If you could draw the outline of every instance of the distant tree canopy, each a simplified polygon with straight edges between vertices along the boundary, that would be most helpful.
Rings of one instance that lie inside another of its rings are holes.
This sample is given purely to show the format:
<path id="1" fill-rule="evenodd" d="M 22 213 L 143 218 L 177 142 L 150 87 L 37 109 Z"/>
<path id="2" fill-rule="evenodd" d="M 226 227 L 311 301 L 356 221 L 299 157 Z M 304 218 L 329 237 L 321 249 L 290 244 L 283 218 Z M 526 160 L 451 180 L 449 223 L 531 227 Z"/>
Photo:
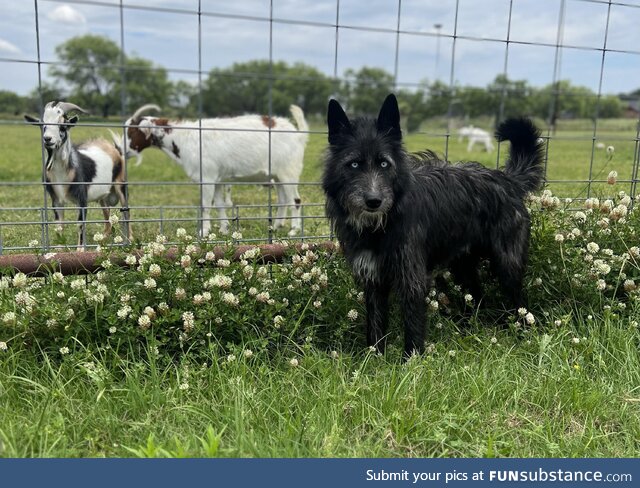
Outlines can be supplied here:
<path id="1" fill-rule="evenodd" d="M 203 116 L 227 116 L 252 113 L 287 115 L 290 103 L 300 105 L 306 113 L 324 116 L 328 98 L 337 97 L 352 115 L 376 115 L 384 96 L 395 90 L 393 75 L 380 68 L 368 67 L 346 70 L 340 80 L 328 76 L 312 66 L 299 62 L 291 64 L 281 61 L 256 60 L 233 64 L 230 68 L 214 68 L 202 81 L 202 89 L 184 80 L 170 82 L 166 69 L 140 57 L 123 55 L 118 44 L 103 36 L 85 35 L 70 39 L 55 48 L 60 63 L 52 65 L 49 72 L 55 83 L 45 82 L 24 98 L 7 91 L 0 91 L 0 112 L 15 114 L 25 111 L 36 112 L 41 109 L 41 102 L 64 98 L 86 108 L 96 115 L 106 116 L 121 114 L 123 93 L 125 115 L 146 103 L 156 103 L 168 114 L 186 117 Z M 423 82 L 412 88 L 395 88 L 405 126 L 410 131 L 416 130 L 426 118 L 448 116 L 468 118 L 487 116 L 495 120 L 514 115 L 536 116 L 550 122 L 564 118 L 621 117 L 625 107 L 620 97 L 636 100 L 640 97 L 640 89 L 628 94 L 599 96 L 588 88 L 574 85 L 564 79 L 540 88 L 532 86 L 525 80 L 513 80 L 499 74 L 487 87 L 451 85 L 439 81 Z"/>

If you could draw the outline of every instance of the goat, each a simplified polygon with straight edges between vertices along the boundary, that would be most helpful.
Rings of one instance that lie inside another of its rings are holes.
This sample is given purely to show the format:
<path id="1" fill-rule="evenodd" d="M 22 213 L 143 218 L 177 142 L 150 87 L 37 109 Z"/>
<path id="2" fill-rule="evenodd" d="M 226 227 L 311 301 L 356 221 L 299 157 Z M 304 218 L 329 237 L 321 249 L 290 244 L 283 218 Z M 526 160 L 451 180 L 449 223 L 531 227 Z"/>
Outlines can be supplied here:
<path id="1" fill-rule="evenodd" d="M 470 153 L 475 143 L 481 143 L 485 148 L 488 153 L 492 152 L 494 148 L 491 135 L 486 131 L 482 129 L 471 126 L 459 128 L 458 136 L 458 142 L 462 142 L 464 136 L 469 138 L 467 149 Z"/>
<path id="2" fill-rule="evenodd" d="M 115 145 L 102 138 L 98 138 L 86 141 L 78 145 L 72 144 L 69 134 L 70 129 L 78 122 L 78 115 L 69 116 L 71 112 L 89 113 L 73 103 L 53 101 L 46 104 L 41 120 L 26 114 L 24 118 L 28 123 L 42 126 L 42 140 L 46 154 L 45 171 L 46 189 L 52 200 L 52 205 L 56 222 L 62 223 L 65 203 L 69 200 L 75 203 L 79 209 L 79 231 L 78 246 L 85 246 L 86 220 L 87 206 L 89 202 L 98 201 L 102 208 L 105 221 L 105 234 L 111 233 L 110 215 L 110 208 L 120 202 L 125 220 L 129 221 L 129 213 L 126 207 L 126 199 L 127 188 L 124 175 L 125 162 L 121 150 Z M 132 239 L 130 226 L 127 238 Z"/>
<path id="3" fill-rule="evenodd" d="M 212 202 L 219 212 L 220 232 L 226 234 L 230 230 L 225 207 L 232 203 L 221 182 L 231 179 L 251 179 L 277 183 L 278 205 L 275 228 L 281 228 L 285 223 L 288 206 L 291 210 L 291 223 L 290 236 L 296 235 L 301 229 L 301 201 L 297 187 L 302 170 L 304 153 L 309 129 L 302 110 L 297 105 L 291 105 L 290 110 L 297 128 L 286 118 L 255 115 L 247 115 L 229 118 L 201 119 L 202 135 L 202 200 L 202 235 L 206 236 L 211 231 L 210 208 Z M 159 148 L 180 165 L 194 182 L 201 182 L 200 169 L 200 139 L 198 121 L 168 119 L 142 115 L 149 110 L 160 110 L 156 105 L 143 105 L 126 121 L 127 133 L 126 154 L 136 155 L 140 164 L 142 151 L 150 147 Z M 269 157 L 272 163 L 269 169 Z"/>

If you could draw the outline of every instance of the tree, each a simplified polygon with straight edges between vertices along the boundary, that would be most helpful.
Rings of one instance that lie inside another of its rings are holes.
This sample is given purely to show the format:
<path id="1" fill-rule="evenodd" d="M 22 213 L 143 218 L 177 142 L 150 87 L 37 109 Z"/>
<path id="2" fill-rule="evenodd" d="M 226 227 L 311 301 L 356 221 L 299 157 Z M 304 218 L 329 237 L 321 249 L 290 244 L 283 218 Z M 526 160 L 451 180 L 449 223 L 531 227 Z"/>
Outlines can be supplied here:
<path id="1" fill-rule="evenodd" d="M 41 114 L 46 104 L 51 101 L 55 101 L 64 100 L 64 95 L 60 88 L 50 83 L 42 82 L 40 86 L 32 90 L 27 97 L 26 111 L 32 113 Z"/>
<path id="2" fill-rule="evenodd" d="M 325 113 L 327 100 L 331 92 L 332 84 L 331 80 L 315 68 L 303 63 L 295 63 L 292 67 L 282 61 L 273 63 L 270 68 L 268 60 L 256 60 L 242 63 L 236 63 L 225 69 L 213 69 L 204 83 L 202 95 L 203 111 L 209 116 L 232 115 L 247 113 L 269 113 L 269 90 L 271 86 L 271 109 L 274 114 L 288 114 L 291 103 L 300 105 L 306 113 Z"/>
<path id="3" fill-rule="evenodd" d="M 345 71 L 344 77 L 346 80 L 343 84 L 340 91 L 344 102 L 352 113 L 359 115 L 377 115 L 382 102 L 388 94 L 392 92 L 394 87 L 394 80 L 392 75 L 381 68 L 363 67 L 358 71 L 350 69 Z"/>
<path id="4" fill-rule="evenodd" d="M 125 110 L 129 112 L 146 103 L 164 104 L 169 96 L 171 86 L 164 68 L 155 66 L 152 62 L 138 57 L 128 57 L 121 54 L 120 46 L 104 36 L 86 35 L 73 38 L 56 47 L 59 63 L 51 67 L 50 72 L 52 76 L 69 86 L 69 97 L 75 103 L 103 117 L 119 113 L 122 107 L 122 91 L 123 75 L 125 82 Z"/>
<path id="5" fill-rule="evenodd" d="M 13 92 L 5 90 L 0 90 L 0 112 L 3 113 L 15 115 L 19 115 L 27 109 L 27 99 Z"/>

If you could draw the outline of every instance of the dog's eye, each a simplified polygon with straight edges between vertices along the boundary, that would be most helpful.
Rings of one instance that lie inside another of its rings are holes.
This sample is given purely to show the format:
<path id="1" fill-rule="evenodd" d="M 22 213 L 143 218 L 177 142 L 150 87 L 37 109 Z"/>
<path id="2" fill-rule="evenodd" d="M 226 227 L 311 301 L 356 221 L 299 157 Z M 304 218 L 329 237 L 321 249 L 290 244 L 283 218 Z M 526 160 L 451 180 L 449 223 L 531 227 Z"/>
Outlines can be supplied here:
<path id="1" fill-rule="evenodd" d="M 359 163 L 356 161 L 354 161 L 350 163 L 350 166 L 355 169 L 359 167 Z"/>
<path id="2" fill-rule="evenodd" d="M 389 164 L 387 161 L 383 160 L 380 163 L 380 167 L 382 168 L 386 168 L 390 165 Z"/>

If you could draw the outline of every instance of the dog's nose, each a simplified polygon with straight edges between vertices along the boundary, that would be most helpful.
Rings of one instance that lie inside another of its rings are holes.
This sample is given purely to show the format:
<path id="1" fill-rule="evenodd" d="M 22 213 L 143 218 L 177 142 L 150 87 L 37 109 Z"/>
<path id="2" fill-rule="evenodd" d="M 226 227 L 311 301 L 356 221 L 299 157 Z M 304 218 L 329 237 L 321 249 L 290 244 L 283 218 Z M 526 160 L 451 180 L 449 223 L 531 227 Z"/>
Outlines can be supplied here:
<path id="1" fill-rule="evenodd" d="M 379 208 L 382 202 L 382 201 L 379 197 L 375 196 L 366 196 L 365 198 L 365 202 L 368 208 L 371 209 L 375 209 Z"/>

